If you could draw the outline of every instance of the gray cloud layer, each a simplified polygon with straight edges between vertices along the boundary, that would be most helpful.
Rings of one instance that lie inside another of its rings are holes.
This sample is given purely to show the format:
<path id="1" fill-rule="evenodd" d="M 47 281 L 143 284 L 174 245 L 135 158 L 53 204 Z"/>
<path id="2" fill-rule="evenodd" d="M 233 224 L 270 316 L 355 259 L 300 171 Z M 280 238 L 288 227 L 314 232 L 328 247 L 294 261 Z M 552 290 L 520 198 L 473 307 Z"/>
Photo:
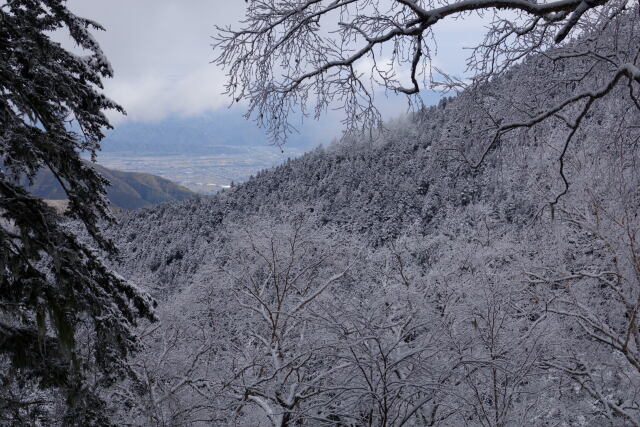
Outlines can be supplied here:
<path id="1" fill-rule="evenodd" d="M 106 28 L 107 32 L 99 32 L 95 35 L 115 69 L 115 78 L 106 82 L 106 90 L 109 96 L 123 105 L 128 112 L 129 120 L 160 120 L 168 115 L 192 115 L 225 107 L 229 101 L 221 95 L 224 76 L 223 71 L 210 63 L 214 56 L 211 46 L 211 37 L 215 32 L 215 25 L 224 25 L 236 22 L 242 17 L 245 2 L 241 1 L 197 0 L 180 1 L 170 0 L 70 0 L 67 5 L 77 14 L 97 21 Z"/>
<path id="2" fill-rule="evenodd" d="M 224 108 L 229 104 L 229 100 L 221 94 L 224 81 L 224 72 L 210 62 L 214 57 L 211 36 L 215 34 L 215 25 L 228 25 L 237 26 L 244 13 L 245 1 L 239 0 L 68 0 L 68 7 L 77 14 L 92 19 L 102 24 L 108 31 L 95 34 L 115 70 L 115 78 L 106 82 L 106 90 L 108 95 L 126 108 L 129 120 L 140 121 L 160 120 L 168 116 L 191 116 Z M 439 55 L 437 59 L 438 66 L 459 72 L 463 71 L 463 53 L 460 47 L 472 45 L 481 28 L 482 21 L 478 19 L 467 19 L 462 26 L 460 22 L 445 23 L 439 27 Z M 397 99 L 385 101 L 381 98 L 381 106 L 386 115 L 395 115 L 402 112 L 404 104 Z M 112 120 L 117 123 L 123 117 L 111 116 Z"/>

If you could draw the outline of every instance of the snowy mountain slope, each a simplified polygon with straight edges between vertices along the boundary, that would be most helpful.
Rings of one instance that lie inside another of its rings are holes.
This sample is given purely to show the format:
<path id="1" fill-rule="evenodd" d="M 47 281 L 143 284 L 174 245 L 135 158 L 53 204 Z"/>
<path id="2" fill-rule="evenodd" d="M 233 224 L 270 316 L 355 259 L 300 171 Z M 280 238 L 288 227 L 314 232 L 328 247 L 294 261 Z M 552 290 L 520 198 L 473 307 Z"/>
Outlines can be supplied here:
<path id="1" fill-rule="evenodd" d="M 435 230 L 451 211 L 482 203 L 490 205 L 490 221 L 521 224 L 530 221 L 546 201 L 523 191 L 532 178 L 508 157 L 506 166 L 498 152 L 482 170 L 472 170 L 451 159 L 446 140 L 447 126 L 459 121 L 453 113 L 455 105 L 465 101 L 460 99 L 418 114 L 419 121 L 408 118 L 390 124 L 391 129 L 373 141 L 355 141 L 338 146 L 317 149 L 301 157 L 259 174 L 245 183 L 211 198 L 204 198 L 121 215 L 121 228 L 114 230 L 126 256 L 123 272 L 155 289 L 163 289 L 162 293 L 181 288 L 217 241 L 218 228 L 223 220 L 241 219 L 254 215 L 260 216 L 300 208 L 316 215 L 320 222 L 363 236 L 369 244 L 380 245 L 411 229 L 425 235 Z M 509 179 L 502 181 L 495 171 L 509 167 Z M 150 228 L 148 233 L 138 232 L 142 224 Z"/>
<path id="2" fill-rule="evenodd" d="M 525 119 L 532 105 L 545 108 L 576 87 L 548 58 L 532 58 L 475 92 L 465 92 L 434 107 L 388 124 L 388 130 L 372 137 L 354 137 L 287 162 L 219 195 L 120 214 L 120 224 L 109 231 L 123 249 L 119 271 L 158 297 L 161 324 L 142 330 L 144 348 L 135 361 L 142 382 L 117 394 L 116 407 L 136 408 L 119 421 L 136 414 L 136 422 L 187 425 L 214 418 L 220 425 L 262 425 L 268 413 L 286 413 L 291 419 L 323 425 L 402 425 L 385 420 L 415 416 L 407 425 L 624 425 L 640 417 L 640 373 L 633 363 L 638 352 L 634 302 L 638 300 L 640 261 L 636 250 L 640 233 L 639 112 L 625 107 L 630 101 L 626 87 L 600 100 L 567 146 L 567 117 L 557 117 L 533 128 L 511 132 L 489 147 L 496 122 Z"/>

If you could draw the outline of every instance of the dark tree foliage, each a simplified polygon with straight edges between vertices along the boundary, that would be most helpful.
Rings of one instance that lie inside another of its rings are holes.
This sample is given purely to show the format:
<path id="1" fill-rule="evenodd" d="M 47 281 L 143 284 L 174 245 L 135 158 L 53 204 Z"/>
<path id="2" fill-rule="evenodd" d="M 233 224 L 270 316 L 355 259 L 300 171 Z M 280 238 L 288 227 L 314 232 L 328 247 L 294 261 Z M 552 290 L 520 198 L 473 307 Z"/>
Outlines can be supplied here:
<path id="1" fill-rule="evenodd" d="M 102 110 L 124 110 L 100 92 L 102 78 L 111 77 L 112 69 L 89 30 L 102 30 L 98 23 L 76 16 L 67 9 L 64 0 L 8 0 L 0 9 L 0 348 L 2 367 L 8 367 L 2 383 L 16 382 L 65 391 L 68 422 L 84 424 L 104 422 L 103 405 L 94 389 L 102 383 L 109 383 L 126 372 L 125 358 L 137 345 L 132 327 L 140 317 L 153 318 L 150 298 L 105 266 L 102 254 L 115 255 L 115 246 L 99 230 L 99 221 L 112 221 L 105 195 L 107 181 L 81 160 L 80 152 L 89 152 L 94 159 L 108 121 Z M 68 210 L 62 216 L 18 184 L 23 178 L 32 179 L 39 169 L 49 169 L 64 188 L 69 200 Z M 49 37 L 56 31 L 67 31 L 86 56 L 75 55 Z M 91 248 L 77 236 L 78 225 L 91 237 Z M 90 387 L 87 373 L 90 368 L 94 373 Z M 81 338 L 90 345 L 80 346 L 76 343 Z M 5 415 L 11 411 L 5 407 L 0 409 Z"/>

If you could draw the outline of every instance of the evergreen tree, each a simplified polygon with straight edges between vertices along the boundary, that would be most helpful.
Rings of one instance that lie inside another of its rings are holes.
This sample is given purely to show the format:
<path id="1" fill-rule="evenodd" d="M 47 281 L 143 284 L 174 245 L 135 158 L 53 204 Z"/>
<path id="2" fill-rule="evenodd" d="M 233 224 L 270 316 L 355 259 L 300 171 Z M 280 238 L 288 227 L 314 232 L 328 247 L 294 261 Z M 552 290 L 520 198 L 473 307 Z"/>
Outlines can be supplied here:
<path id="1" fill-rule="evenodd" d="M 0 362 L 4 369 L 0 391 L 6 398 L 9 389 L 30 387 L 62 390 L 66 397 L 65 424 L 103 424 L 107 422 L 97 390 L 100 385 L 111 382 L 127 372 L 126 357 L 137 345 L 132 327 L 141 316 L 152 319 L 151 300 L 131 284 L 110 270 L 102 260 L 102 254 L 115 255 L 115 245 L 99 231 L 99 222 L 113 220 L 104 194 L 107 181 L 81 160 L 80 152 L 89 153 L 94 160 L 105 128 L 110 127 L 103 110 L 124 111 L 102 93 L 101 78 L 112 77 L 112 68 L 89 31 L 102 29 L 96 22 L 73 15 L 62 0 L 8 0 L 0 9 Z M 68 210 L 62 216 L 18 183 L 23 179 L 31 180 L 40 169 L 49 169 L 64 188 L 69 200 Z M 15 421 L 30 411 L 29 402 L 0 398 L 0 414 Z M 87 56 L 74 54 L 52 40 L 51 34 L 66 30 Z M 78 228 L 91 239 L 79 239 Z M 90 384 L 87 373 L 89 369 L 95 371 Z M 77 345 L 81 338 L 87 345 Z"/>

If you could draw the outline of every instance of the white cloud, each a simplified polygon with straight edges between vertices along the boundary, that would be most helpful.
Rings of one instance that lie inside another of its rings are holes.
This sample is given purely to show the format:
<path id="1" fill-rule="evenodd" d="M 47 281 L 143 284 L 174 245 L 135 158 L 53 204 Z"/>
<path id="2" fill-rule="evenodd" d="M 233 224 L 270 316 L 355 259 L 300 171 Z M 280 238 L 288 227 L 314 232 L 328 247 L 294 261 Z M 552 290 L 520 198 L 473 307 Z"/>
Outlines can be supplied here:
<path id="1" fill-rule="evenodd" d="M 210 62 L 214 57 L 211 36 L 215 34 L 215 25 L 236 27 L 242 18 L 246 3 L 241 0 L 74 0 L 68 0 L 68 7 L 76 13 L 101 23 L 108 31 L 95 34 L 115 70 L 115 77 L 105 82 L 107 95 L 122 105 L 128 112 L 127 118 L 112 113 L 110 117 L 115 123 L 125 120 L 159 121 L 169 115 L 185 116 L 196 115 L 225 108 L 230 100 L 221 94 L 225 79 L 224 72 Z M 433 63 L 455 74 L 463 73 L 465 66 L 463 47 L 476 44 L 487 20 L 472 16 L 460 21 L 446 20 L 435 27 L 439 48 Z M 379 98 L 378 104 L 382 110 L 398 110 L 399 100 Z M 410 84 L 408 70 L 396 70 L 403 84 Z M 371 64 L 364 60 L 358 67 L 369 74 Z"/>
<path id="2" fill-rule="evenodd" d="M 183 1 L 167 0 L 69 0 L 68 7 L 76 14 L 95 20 L 105 27 L 107 31 L 95 33 L 96 37 L 111 62 L 115 72 L 114 78 L 105 81 L 105 91 L 108 96 L 123 106 L 128 114 L 126 118 L 114 113 L 108 114 L 114 123 L 127 119 L 149 121 L 160 120 L 170 115 L 189 116 L 226 107 L 230 101 L 223 95 L 224 72 L 215 65 L 210 63 L 214 56 L 211 37 L 215 32 L 214 25 L 232 25 L 242 17 L 245 1 L 194 0 Z"/>
<path id="3" fill-rule="evenodd" d="M 229 103 L 228 97 L 223 94 L 224 74 L 212 66 L 205 65 L 193 69 L 182 75 L 167 76 L 150 74 L 128 79 L 117 79 L 107 82 L 106 91 L 110 97 L 122 105 L 127 112 L 127 119 L 139 121 L 151 121 L 160 120 L 170 115 L 185 116 L 197 115 L 203 112 L 225 108 Z M 124 118 L 118 114 L 111 114 L 110 119 L 116 124 Z"/>

